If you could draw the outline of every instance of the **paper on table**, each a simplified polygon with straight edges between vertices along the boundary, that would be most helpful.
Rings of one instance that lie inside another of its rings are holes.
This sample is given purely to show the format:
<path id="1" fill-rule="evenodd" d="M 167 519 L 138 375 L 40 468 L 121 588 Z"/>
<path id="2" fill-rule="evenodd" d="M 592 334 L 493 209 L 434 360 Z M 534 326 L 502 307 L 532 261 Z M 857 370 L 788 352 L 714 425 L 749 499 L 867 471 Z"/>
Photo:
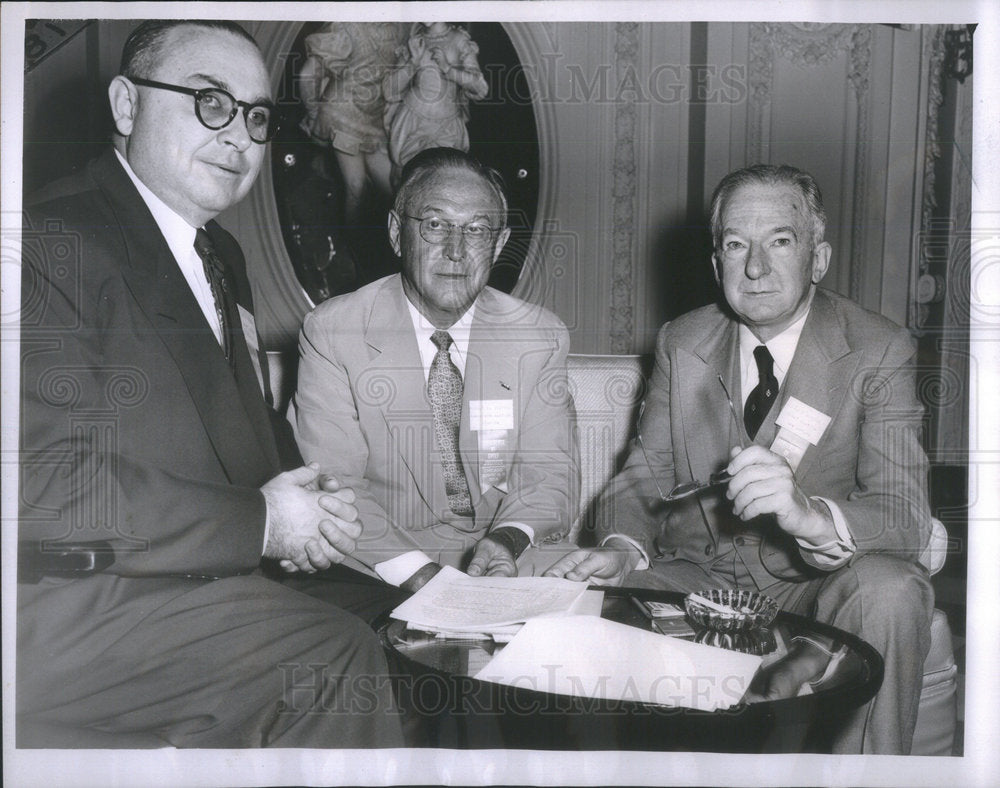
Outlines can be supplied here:
<path id="1" fill-rule="evenodd" d="M 514 638 L 476 675 L 477 679 L 558 694 L 681 706 L 707 711 L 729 708 L 740 700 L 761 661 L 760 657 L 665 637 L 636 628 L 591 616 L 529 620 Z"/>
<path id="2" fill-rule="evenodd" d="M 491 639 L 498 643 L 508 643 L 520 630 L 524 623 L 520 623 L 507 626 L 489 626 L 489 632 L 474 632 L 469 630 L 457 631 L 434 628 L 428 631 L 433 631 L 438 638 L 467 639 Z M 544 614 L 538 617 L 562 615 L 588 615 L 599 616 L 603 607 L 604 591 L 599 589 L 588 589 L 573 604 L 569 610 Z"/>
<path id="3" fill-rule="evenodd" d="M 409 623 L 411 627 L 438 629 L 454 632 L 488 632 L 491 628 L 520 623 L 539 615 L 568 612 L 586 590 L 586 584 L 558 578 L 536 577 L 471 577 L 447 565 L 416 593 L 393 610 L 392 617 Z"/>

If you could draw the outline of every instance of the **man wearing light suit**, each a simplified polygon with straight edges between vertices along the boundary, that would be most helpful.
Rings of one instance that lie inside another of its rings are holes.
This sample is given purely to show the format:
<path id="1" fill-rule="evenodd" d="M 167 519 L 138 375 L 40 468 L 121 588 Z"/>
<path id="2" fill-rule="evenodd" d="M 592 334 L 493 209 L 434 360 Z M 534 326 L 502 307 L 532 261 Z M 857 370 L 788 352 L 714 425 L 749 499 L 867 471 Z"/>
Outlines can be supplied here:
<path id="1" fill-rule="evenodd" d="M 360 619 L 263 577 L 257 567 L 266 556 L 310 572 L 341 560 L 360 530 L 351 494 L 302 464 L 289 429 L 265 402 L 266 358 L 259 350 L 250 287 L 239 245 L 212 218 L 244 197 L 257 175 L 276 124 L 267 69 L 252 37 L 232 22 L 154 20 L 141 24 L 126 41 L 121 68 L 108 90 L 115 127 L 114 147 L 82 171 L 27 201 L 22 282 L 21 381 L 22 386 L 17 651 L 17 743 L 23 747 L 360 747 L 401 745 L 402 734 L 390 688 L 375 681 L 388 670 L 375 635 Z"/>
<path id="2" fill-rule="evenodd" d="M 469 155 L 446 147 L 419 153 L 404 170 L 389 224 L 390 242 L 402 261 L 402 272 L 321 304 L 305 321 L 301 336 L 298 386 L 290 416 L 303 457 L 354 488 L 364 531 L 350 560 L 390 584 L 415 591 L 443 565 L 466 568 L 469 574 L 513 575 L 537 558 L 538 550 L 526 547 L 557 541 L 566 534 L 576 514 L 579 476 L 571 403 L 564 373 L 569 337 L 561 322 L 546 310 L 486 287 L 489 271 L 507 239 L 506 200 L 497 176 Z"/>
<path id="3" fill-rule="evenodd" d="M 914 343 L 906 331 L 842 297 L 817 288 L 829 265 L 831 246 L 823 240 L 825 217 L 818 188 L 810 175 L 790 167 L 758 165 L 729 174 L 716 189 L 712 204 L 715 272 L 726 302 L 692 311 L 662 328 L 658 339 L 655 366 L 636 437 L 624 467 L 602 496 L 603 522 L 614 524 L 596 549 L 572 553 L 549 570 L 553 575 L 687 591 L 721 587 L 756 589 L 774 597 L 784 609 L 804 613 L 858 635 L 876 647 L 886 660 L 883 687 L 871 703 L 851 714 L 833 735 L 837 752 L 907 753 L 912 739 L 934 598 L 927 573 L 916 560 L 930 535 L 931 523 L 926 497 L 927 462 L 919 441 L 922 409 L 915 397 Z M 787 697 L 833 668 L 823 642 L 795 640 L 791 654 L 748 697 Z M 676 483 L 708 479 L 723 470 L 733 478 L 693 496 L 665 502 Z"/>

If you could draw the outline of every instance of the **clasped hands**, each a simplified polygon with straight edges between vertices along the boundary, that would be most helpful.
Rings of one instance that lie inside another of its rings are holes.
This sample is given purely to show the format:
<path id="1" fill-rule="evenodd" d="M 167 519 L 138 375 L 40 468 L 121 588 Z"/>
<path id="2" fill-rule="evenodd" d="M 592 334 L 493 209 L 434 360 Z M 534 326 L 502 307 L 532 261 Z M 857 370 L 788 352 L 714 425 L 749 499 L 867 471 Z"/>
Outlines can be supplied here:
<path id="1" fill-rule="evenodd" d="M 356 548 L 362 529 L 354 503 L 355 495 L 351 488 L 342 488 L 336 478 L 320 473 L 318 463 L 311 464 L 280 474 L 261 487 L 267 506 L 269 526 L 264 556 L 278 560 L 284 571 L 315 572 L 339 563 Z"/>
<path id="2" fill-rule="evenodd" d="M 762 515 L 772 515 L 780 528 L 795 538 L 817 546 L 834 541 L 837 537 L 832 517 L 826 505 L 807 496 L 797 484 L 792 470 L 785 458 L 762 446 L 732 449 L 730 462 L 726 469 L 732 476 L 726 488 L 726 496 L 733 504 L 733 513 L 743 521 L 750 521 Z M 628 574 L 643 560 L 640 551 L 625 539 L 614 539 L 607 546 L 577 550 L 564 557 L 547 570 L 544 575 L 608 585 L 621 585 Z"/>

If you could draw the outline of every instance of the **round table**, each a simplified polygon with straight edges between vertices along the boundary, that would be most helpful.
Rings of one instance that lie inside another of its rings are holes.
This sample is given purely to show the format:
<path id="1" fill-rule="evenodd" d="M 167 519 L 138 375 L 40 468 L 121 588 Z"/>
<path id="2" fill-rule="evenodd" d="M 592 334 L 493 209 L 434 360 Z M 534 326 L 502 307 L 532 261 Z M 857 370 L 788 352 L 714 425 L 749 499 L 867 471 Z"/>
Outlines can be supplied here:
<path id="1" fill-rule="evenodd" d="M 806 635 L 844 651 L 834 671 L 804 694 L 773 700 L 738 704 L 724 710 L 704 711 L 621 700 L 597 699 L 547 693 L 472 678 L 502 646 L 489 639 L 443 638 L 409 630 L 386 611 L 373 622 L 386 652 L 409 746 L 460 749 L 625 750 L 659 751 L 766 752 L 822 752 L 827 750 L 827 739 L 844 714 L 868 701 L 880 688 L 884 665 L 877 651 L 855 635 L 792 613 L 780 612 L 768 631 L 736 646 L 764 651 L 758 672 L 774 670 L 789 658 L 788 645 L 796 635 Z M 651 631 L 651 620 L 641 612 L 637 600 L 661 601 L 683 606 L 683 593 L 624 588 L 600 588 L 605 592 L 601 617 Z"/>

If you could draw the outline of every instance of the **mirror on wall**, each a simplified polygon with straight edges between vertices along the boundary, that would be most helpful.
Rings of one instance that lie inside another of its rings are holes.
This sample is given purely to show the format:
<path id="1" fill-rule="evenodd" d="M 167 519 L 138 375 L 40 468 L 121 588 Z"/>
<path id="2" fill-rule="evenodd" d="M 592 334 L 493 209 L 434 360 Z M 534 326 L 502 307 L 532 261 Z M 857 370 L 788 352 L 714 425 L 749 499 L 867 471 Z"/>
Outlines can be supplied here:
<path id="1" fill-rule="evenodd" d="M 401 167 L 420 150 L 437 145 L 465 148 L 502 175 L 507 188 L 511 237 L 491 273 L 490 285 L 509 293 L 518 281 L 529 247 L 537 212 L 539 181 L 539 145 L 531 93 L 518 55 L 501 23 L 316 22 L 303 23 L 287 56 L 278 95 L 283 117 L 282 127 L 271 146 L 271 173 L 283 241 L 299 284 L 314 304 L 357 288 L 400 269 L 387 239 L 386 220 Z"/>

